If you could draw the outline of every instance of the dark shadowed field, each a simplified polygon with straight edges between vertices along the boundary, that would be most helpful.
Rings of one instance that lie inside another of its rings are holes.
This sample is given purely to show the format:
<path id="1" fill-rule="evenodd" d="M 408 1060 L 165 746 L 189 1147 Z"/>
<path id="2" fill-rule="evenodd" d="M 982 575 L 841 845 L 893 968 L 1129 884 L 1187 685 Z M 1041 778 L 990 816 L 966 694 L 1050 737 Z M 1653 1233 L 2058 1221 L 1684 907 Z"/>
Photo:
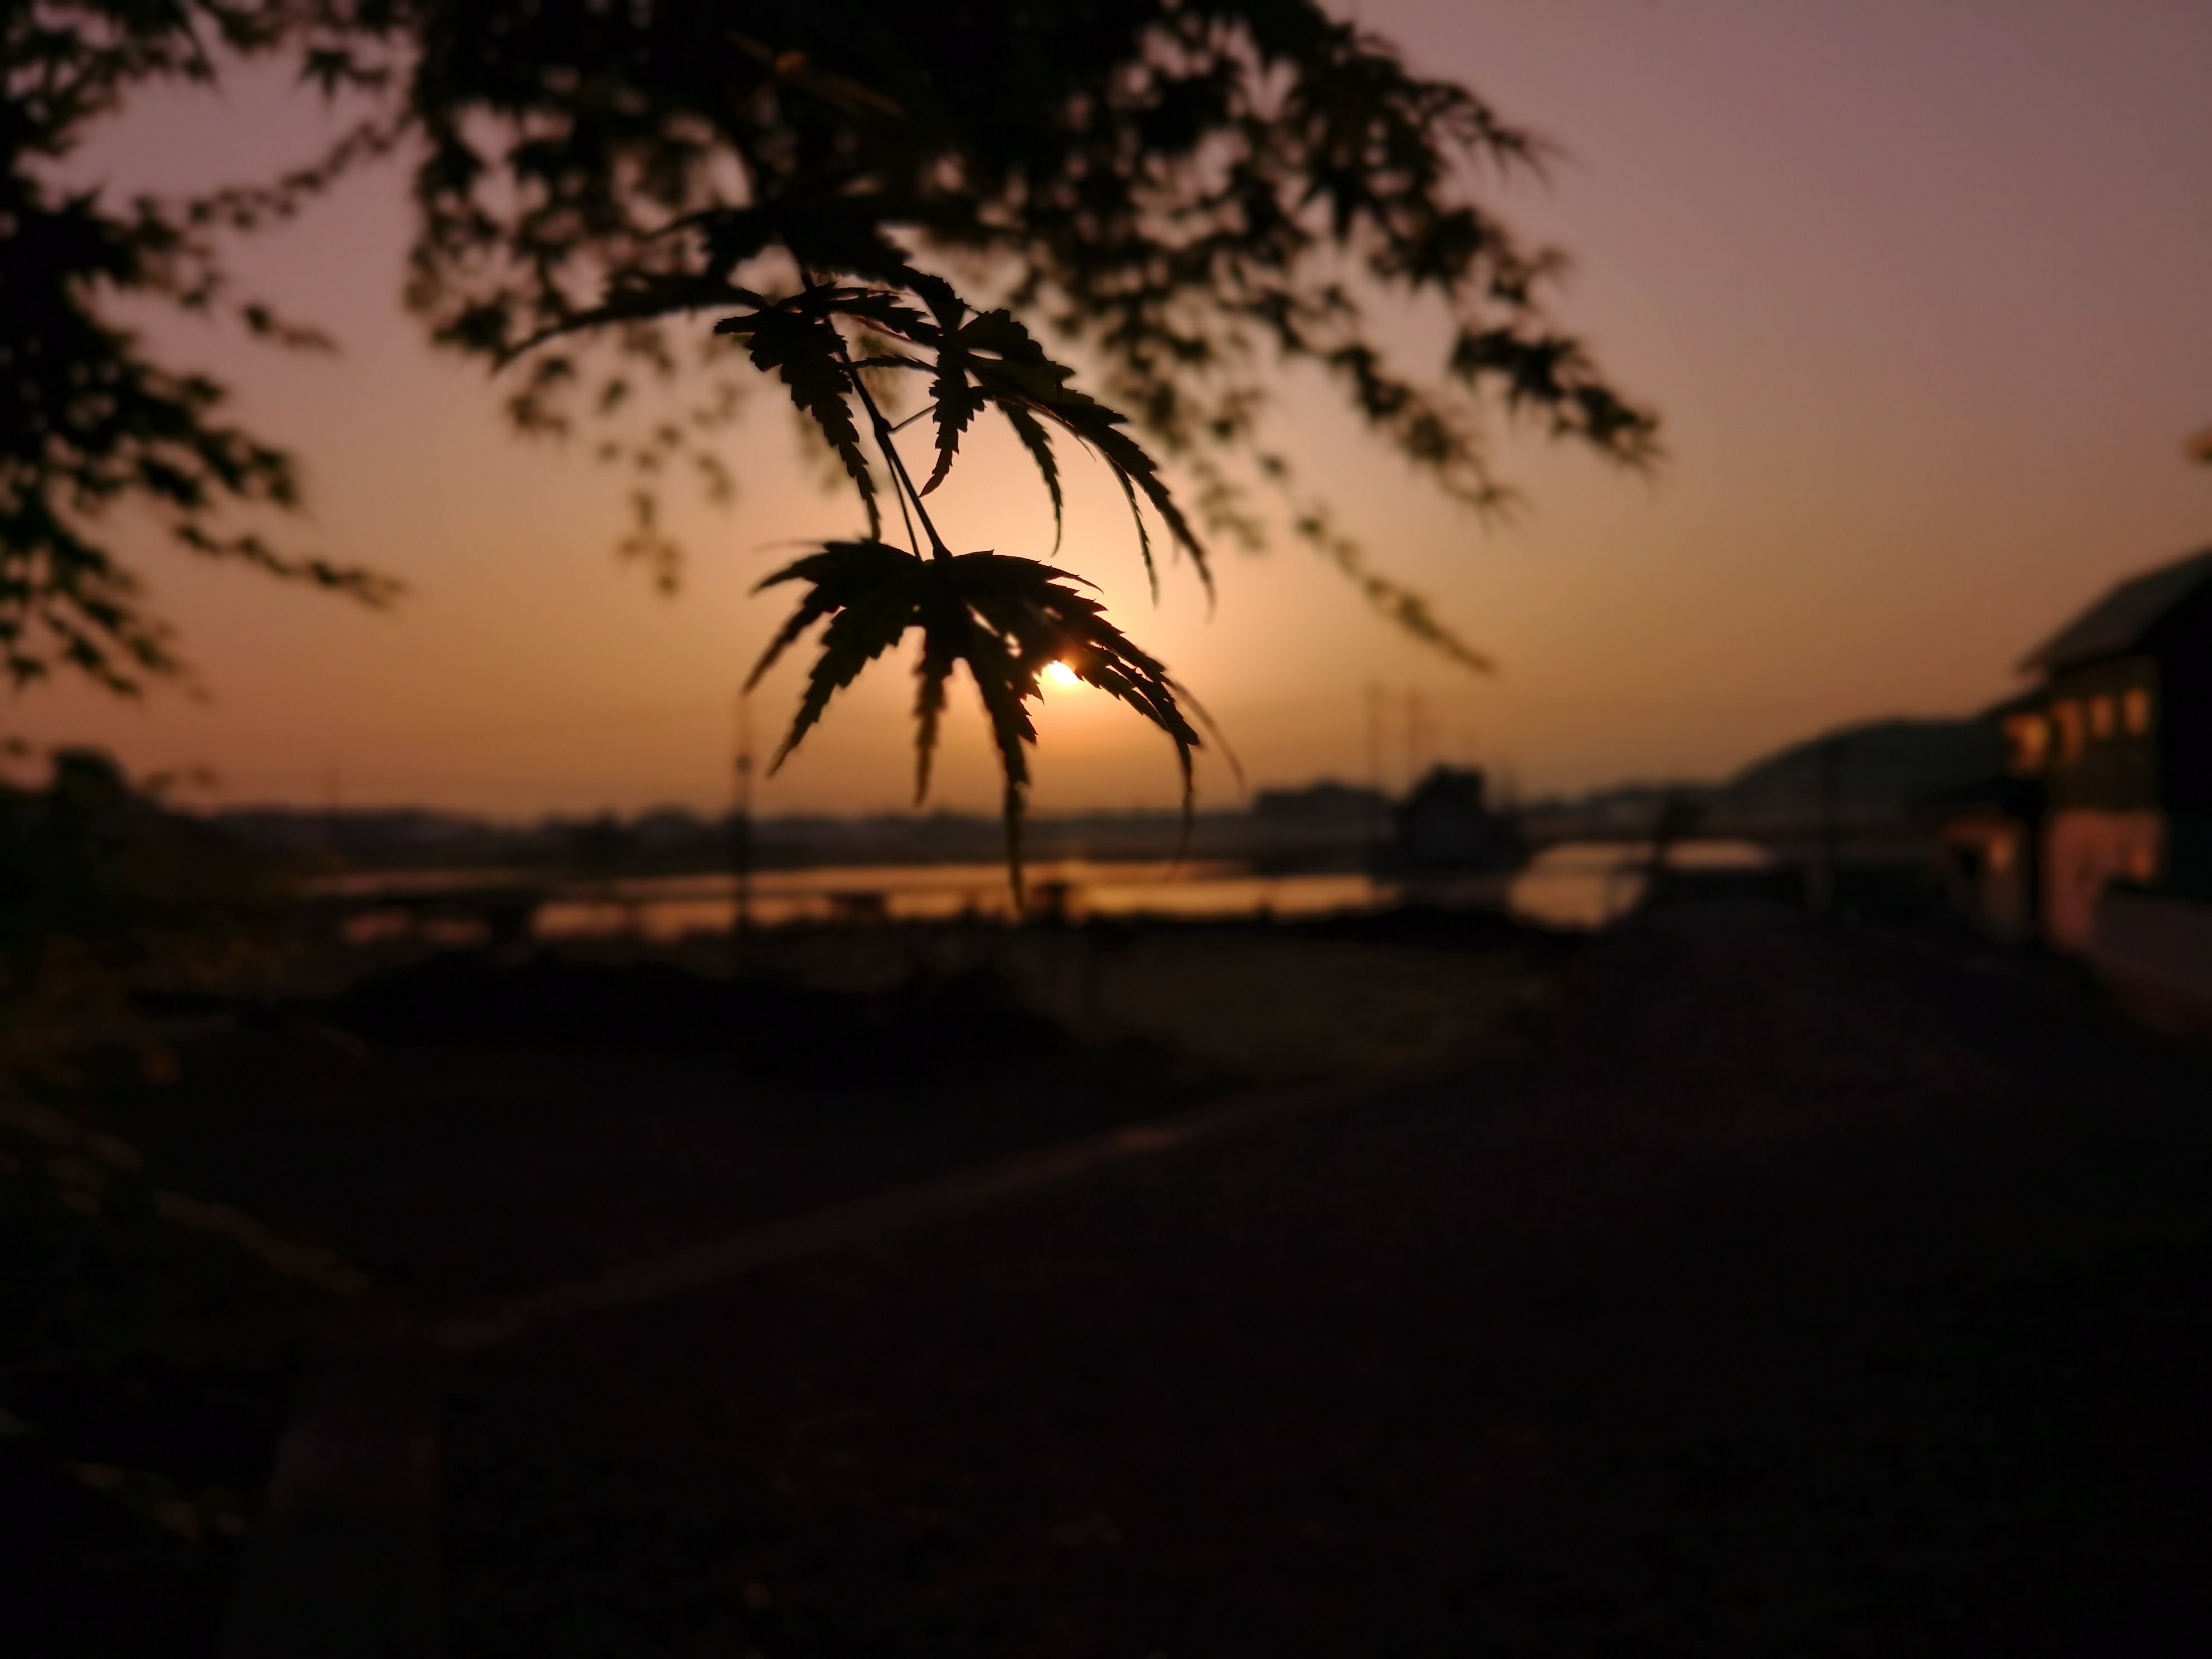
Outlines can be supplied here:
<path id="1" fill-rule="evenodd" d="M 1814 923 L 1782 906 L 1740 898 L 1666 903 L 1577 956 L 1481 948 L 1551 994 L 1419 1079 L 1337 1084 L 1319 1104 L 628 1305 L 548 1322 L 443 1362 L 441 1571 L 451 1650 L 480 1655 L 976 1655 L 2199 1653 L 2212 1641 L 2212 1064 L 2124 1026 L 2064 976 Z M 453 966 L 367 993 L 332 1012 L 367 1057 L 310 1036 L 229 1048 L 175 1099 L 118 1110 L 123 1126 L 215 1193 L 343 1249 L 410 1307 L 439 1316 L 1127 1122 L 1251 1097 L 1232 1073 L 1149 1042 L 1088 1043 L 951 985 L 871 1003 L 869 1034 L 749 1072 L 650 982 L 628 1042 L 555 1041 L 529 1012 L 614 993 L 558 974 L 458 994 Z M 1389 946 L 1452 973 L 1453 945 L 1434 937 Z M 772 1014 L 787 1036 L 824 1012 L 802 997 Z"/>

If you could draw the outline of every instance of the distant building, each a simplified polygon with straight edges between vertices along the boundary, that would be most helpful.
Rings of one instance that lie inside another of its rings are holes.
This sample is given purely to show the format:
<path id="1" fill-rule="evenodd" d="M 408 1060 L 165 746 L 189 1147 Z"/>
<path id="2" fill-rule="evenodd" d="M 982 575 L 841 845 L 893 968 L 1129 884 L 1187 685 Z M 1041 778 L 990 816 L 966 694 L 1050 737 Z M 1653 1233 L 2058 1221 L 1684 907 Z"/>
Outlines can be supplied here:
<path id="1" fill-rule="evenodd" d="M 2159 890 L 2179 897 L 2212 897 L 2212 549 L 2124 581 L 2031 653 L 2021 666 L 2042 677 L 2037 689 L 1995 712 L 2008 740 L 2009 774 L 2042 785 L 2039 905 L 2044 937 L 2059 948 L 2086 954 L 2096 940 L 2101 900 L 2113 885 Z"/>
<path id="2" fill-rule="evenodd" d="M 1950 908 L 1995 940 L 2017 944 L 2034 939 L 2039 933 L 2041 846 L 2045 793 L 2040 778 L 2000 773 L 1946 790 L 1927 803 L 1934 830 L 1937 874 Z M 2019 706 L 2016 699 L 1984 716 L 1992 732 Z"/>
<path id="3" fill-rule="evenodd" d="M 1436 766 L 1397 808 L 1390 862 L 1402 870 L 1421 872 L 1469 872 L 1504 868 L 1520 862 L 1523 850 L 1517 828 L 1511 820 L 1492 811 L 1486 798 L 1486 777 L 1480 769 Z"/>
<path id="4" fill-rule="evenodd" d="M 1303 787 L 1263 789 L 1255 793 L 1250 812 L 1252 855 L 1261 867 L 1277 869 L 1360 867 L 1383 837 L 1390 820 L 1390 802 L 1381 791 L 1324 780 Z"/>

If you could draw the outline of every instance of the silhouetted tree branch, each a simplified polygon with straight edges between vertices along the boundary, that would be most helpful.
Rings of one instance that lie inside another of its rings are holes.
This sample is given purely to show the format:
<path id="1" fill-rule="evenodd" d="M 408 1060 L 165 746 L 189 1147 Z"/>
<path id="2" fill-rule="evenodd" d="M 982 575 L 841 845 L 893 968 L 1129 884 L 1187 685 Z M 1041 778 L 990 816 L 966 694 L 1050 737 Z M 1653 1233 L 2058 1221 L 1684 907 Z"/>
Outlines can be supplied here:
<path id="1" fill-rule="evenodd" d="M 377 580 L 215 529 L 219 507 L 295 501 L 289 459 L 217 420 L 218 386 L 161 370 L 100 315 L 107 294 L 143 293 L 204 308 L 225 292 L 207 234 L 279 218 L 357 159 L 404 142 L 416 159 L 410 301 L 443 345 L 502 367 L 524 358 L 509 411 L 522 429 L 557 432 L 625 404 L 638 374 L 672 376 L 694 348 L 775 376 L 835 453 L 868 514 L 866 540 L 832 543 L 777 577 L 815 584 L 791 630 L 823 621 L 825 647 L 791 742 L 836 689 L 913 627 L 922 630 L 921 778 L 952 663 L 969 662 L 1000 743 L 1011 830 L 1018 817 L 1036 674 L 1056 653 L 1163 726 L 1187 769 L 1196 742 L 1170 678 L 1043 564 L 953 552 L 926 508 L 977 416 L 996 409 L 1038 466 L 1057 518 L 1063 504 L 1055 432 L 1102 459 L 1127 495 L 1149 572 L 1153 520 L 1206 576 L 1206 534 L 1264 539 L 1254 489 L 1279 491 L 1291 526 L 1410 632 L 1474 668 L 1485 660 L 1297 488 L 1262 433 L 1270 376 L 1285 363 L 1316 365 L 1365 422 L 1451 497 L 1483 512 L 1506 501 L 1486 438 L 1500 411 L 1632 465 L 1655 455 L 1655 418 L 1615 391 L 1543 306 L 1561 258 L 1520 242 L 1479 198 L 1478 182 L 1540 166 L 1542 148 L 1464 88 L 1412 75 L 1390 46 L 1305 0 L 1012 0 L 923 8 L 882 3 L 605 5 L 599 0 L 184 0 L 149 9 L 77 0 L 19 11 L 9 40 L 10 94 L 31 94 L 5 137 L 11 270 L 41 329 L 7 321 L 9 361 L 33 365 L 0 475 L 8 575 L 0 621 L 17 679 L 61 659 L 118 686 L 173 662 L 131 577 L 81 526 L 122 499 L 161 505 L 185 545 L 377 598 Z M 40 170 L 136 82 L 212 73 L 204 35 L 234 54 L 290 54 L 307 76 L 369 98 L 376 113 L 316 169 L 179 209 L 57 197 Z M 647 474 L 629 547 L 673 568 L 651 486 L 687 450 L 726 483 L 707 440 L 732 408 L 721 393 L 623 453 Z M 1425 373 L 1396 363 L 1370 329 L 1370 307 L 1428 295 L 1452 325 L 1442 359 Z M 925 374 L 935 456 L 918 487 L 867 377 Z M 902 519 L 927 540 L 902 554 L 884 544 L 878 461 Z M 1101 376 L 1102 402 L 1041 341 L 1061 338 Z M 614 364 L 586 374 L 581 335 L 612 344 Z M 1156 451 L 1194 480 L 1194 510 L 1172 491 Z M 256 307 L 248 325 L 299 343 Z"/>
<path id="2" fill-rule="evenodd" d="M 287 453 L 223 419 L 221 384 L 157 362 L 136 335 L 111 319 L 116 300 L 153 299 L 195 313 L 227 315 L 257 337 L 298 349 L 325 343 L 231 286 L 216 252 L 216 233 L 283 219 L 348 167 L 386 147 L 396 131 L 388 121 L 356 128 L 314 165 L 265 184 L 191 201 L 108 201 L 98 191 L 63 189 L 53 175 L 93 125 L 145 83 L 213 79 L 218 54 L 235 58 L 289 51 L 327 80 L 381 85 L 371 66 L 339 64 L 362 20 L 341 8 L 216 0 L 41 0 L 0 10 L 0 664 L 17 685 L 66 666 L 121 692 L 179 667 L 169 632 L 144 606 L 139 578 L 117 558 L 106 536 L 118 509 L 150 511 L 181 548 L 380 602 L 393 585 L 372 573 L 284 551 L 234 520 L 237 508 L 293 509 L 300 495 L 295 465 Z"/>

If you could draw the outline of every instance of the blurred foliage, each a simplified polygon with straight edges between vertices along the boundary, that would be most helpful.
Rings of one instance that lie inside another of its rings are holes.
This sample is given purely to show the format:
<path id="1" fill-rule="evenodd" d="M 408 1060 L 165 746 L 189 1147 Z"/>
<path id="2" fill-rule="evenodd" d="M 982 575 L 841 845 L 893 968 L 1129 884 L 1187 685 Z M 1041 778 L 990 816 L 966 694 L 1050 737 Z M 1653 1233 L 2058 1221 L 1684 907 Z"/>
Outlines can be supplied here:
<path id="1" fill-rule="evenodd" d="M 310 47 L 347 19 L 288 3 L 221 0 L 42 0 L 0 7 L 0 665 L 17 685 L 64 666 L 123 692 L 181 667 L 169 631 L 145 607 L 141 583 L 106 539 L 119 509 L 152 516 L 183 549 L 380 602 L 394 591 L 389 581 L 362 569 L 284 551 L 237 514 L 296 507 L 300 483 L 292 457 L 224 418 L 225 390 L 214 378 L 165 366 L 114 315 L 118 301 L 150 301 L 228 319 L 276 343 L 308 349 L 325 342 L 232 286 L 219 258 L 214 233 L 287 216 L 336 174 L 380 146 L 370 130 L 350 135 L 319 163 L 264 187 L 175 202 L 143 195 L 125 203 L 59 183 L 57 175 L 97 123 L 149 82 L 214 81 L 218 58 Z"/>
<path id="2" fill-rule="evenodd" d="M 1206 575 L 1204 532 L 1256 548 L 1268 532 L 1255 490 L 1279 495 L 1285 522 L 1407 630 L 1471 668 L 1486 661 L 1299 487 L 1263 429 L 1271 379 L 1286 363 L 1317 367 L 1361 420 L 1453 499 L 1486 512 L 1509 501 L 1486 441 L 1499 410 L 1632 465 L 1656 455 L 1656 418 L 1616 391 L 1546 307 L 1565 259 L 1514 236 L 1477 187 L 1542 167 L 1544 147 L 1464 87 L 1412 74 L 1389 44 L 1308 0 L 997 0 L 925 9 L 872 0 L 622 7 L 572 0 L 56 0 L 5 14 L 6 117 L 0 123 L 0 642 L 18 682 L 64 663 L 121 690 L 176 665 L 167 635 L 91 526 L 120 504 L 154 507 L 185 546 L 380 600 L 392 588 L 369 573 L 281 553 L 253 531 L 222 528 L 225 509 L 296 504 L 290 458 L 220 420 L 221 387 L 157 366 L 106 313 L 118 297 L 228 311 L 259 335 L 303 347 L 319 338 L 230 292 L 216 238 L 284 220 L 360 161 L 402 148 L 415 161 L 410 302 L 443 345 L 500 366 L 529 354 L 507 407 L 520 428 L 554 435 L 630 409 L 640 388 L 706 360 L 708 391 L 679 415 L 599 446 L 640 474 L 628 550 L 672 580 L 680 555 L 660 523 L 659 482 L 685 459 L 716 495 L 733 481 L 711 441 L 737 408 L 737 343 L 818 428 L 861 497 L 867 543 L 836 542 L 780 580 L 837 568 L 841 601 L 810 611 L 885 650 L 861 615 L 905 610 L 925 635 L 918 711 L 923 776 L 950 662 L 969 664 L 999 742 L 1012 848 L 1017 847 L 1030 698 L 1046 647 L 1167 731 L 1186 767 L 1195 738 L 1164 673 L 1034 561 L 1006 558 L 922 574 L 836 549 L 886 546 L 872 440 L 918 560 L 953 558 L 921 501 L 943 479 L 975 416 L 996 408 L 1036 464 L 1058 518 L 1063 502 L 1054 432 L 1103 459 L 1127 496 L 1150 572 L 1149 512 Z M 275 57 L 362 116 L 314 163 L 281 178 L 187 201 L 114 204 L 52 180 L 89 125 L 149 82 L 213 80 L 222 61 Z M 927 376 L 935 462 L 917 489 L 874 392 L 909 370 Z M 1444 320 L 1441 360 L 1425 371 L 1397 363 L 1370 319 L 1417 301 Z M 847 645 L 832 637 L 793 736 L 819 714 L 818 692 L 848 681 Z M 1097 370 L 1105 402 L 1074 388 L 1075 370 L 1038 343 L 1048 329 Z M 1145 444 L 1171 459 L 1194 489 L 1187 508 Z M 926 622 L 919 582 L 957 628 Z M 712 334 L 683 325 L 702 310 L 724 313 Z"/>
<path id="3" fill-rule="evenodd" d="M 164 1033 L 163 1000 L 231 983 L 264 953 L 283 888 L 269 871 L 208 827 L 173 811 L 97 752 L 58 750 L 43 785 L 0 784 L 0 1506 L 22 1529 L 0 1559 L 0 1598 L 14 1630 L 40 1629 L 51 1654 L 212 1651 L 253 1502 L 281 1418 L 293 1318 L 307 1299 L 362 1295 L 366 1279 L 330 1250 L 288 1240 L 237 1208 L 176 1190 L 131 1142 L 100 1126 L 104 1100 L 172 1080 L 179 1063 Z"/>
<path id="4" fill-rule="evenodd" d="M 1322 505 L 1297 498 L 1286 460 L 1262 441 L 1267 370 L 1286 361 L 1322 366 L 1363 418 L 1453 497 L 1483 510 L 1504 501 L 1482 437 L 1486 398 L 1630 464 L 1655 453 L 1655 421 L 1616 392 L 1541 308 L 1559 256 L 1522 246 L 1470 193 L 1474 171 L 1534 167 L 1540 148 L 1462 88 L 1411 76 L 1388 45 L 1300 0 L 837 9 L 761 5 L 629 11 L 534 3 L 430 8 L 407 97 L 430 149 L 416 176 L 422 218 L 410 298 L 446 343 L 502 363 L 532 354 L 512 411 L 527 429 L 568 432 L 580 408 L 620 408 L 639 368 L 673 372 L 672 321 L 706 310 L 814 422 L 859 494 L 867 539 L 833 542 L 770 578 L 812 587 L 761 665 L 821 620 L 823 647 L 783 753 L 865 665 L 918 629 L 917 781 L 924 788 L 949 675 L 968 664 L 999 749 L 1014 884 L 1037 674 L 1055 659 L 1159 725 L 1176 744 L 1188 795 L 1193 731 L 1180 687 L 1045 564 L 991 554 L 955 555 L 927 509 L 975 416 L 996 409 L 1036 463 L 1058 520 L 1064 501 L 1054 433 L 1103 460 L 1125 493 L 1157 591 L 1148 510 L 1211 585 L 1200 529 L 1257 544 L 1253 483 L 1283 491 L 1292 526 L 1403 626 L 1472 668 L 1486 664 L 1419 599 L 1377 572 Z M 1453 323 L 1441 372 L 1425 379 L 1398 369 L 1370 332 L 1364 304 L 1392 292 L 1431 296 Z M 902 372 L 926 376 L 935 459 L 917 486 L 875 391 Z M 1099 367 L 1112 407 L 1075 388 L 1075 368 L 1048 355 L 1024 317 L 1048 325 Z M 569 342 L 586 331 L 617 344 L 616 366 L 594 383 Z M 1176 458 L 1200 488 L 1188 512 L 1136 433 Z M 696 439 L 672 426 L 633 458 L 653 473 Z M 904 522 L 908 556 L 884 540 L 886 489 Z"/>
<path id="5" fill-rule="evenodd" d="M 42 788 L 0 783 L 0 1079 L 14 1073 L 64 1079 L 80 1057 L 98 1049 L 122 1048 L 136 1054 L 149 1080 L 159 1080 L 174 1066 L 173 1057 L 139 1006 L 142 993 L 204 988 L 221 983 L 270 948 L 263 926 L 275 919 L 283 890 L 278 874 L 210 827 L 164 807 L 155 794 L 133 788 L 112 759 L 94 750 L 60 750 L 52 755 L 50 779 Z"/>
<path id="6" fill-rule="evenodd" d="M 1319 366 L 1364 420 L 1457 500 L 1491 508 L 1506 495 L 1489 462 L 1480 404 L 1488 399 L 1625 461 L 1653 453 L 1654 417 L 1615 391 L 1545 307 L 1563 256 L 1522 243 L 1481 200 L 1477 183 L 1540 170 L 1546 148 L 1463 87 L 1411 74 L 1390 45 L 1309 0 L 1010 0 L 921 9 L 868 0 L 830 9 L 775 3 L 620 9 L 575 0 L 451 1 L 409 13 L 416 47 L 404 95 L 423 140 L 413 301 L 447 343 L 495 359 L 592 313 L 618 309 L 628 367 L 665 368 L 677 359 L 663 319 L 738 299 L 732 286 L 763 266 L 880 282 L 915 261 L 1079 343 L 1104 374 L 1104 396 L 1190 473 L 1206 522 L 1239 538 L 1259 528 L 1227 458 L 1241 453 L 1259 479 L 1288 489 L 1286 463 L 1261 441 L 1268 371 L 1285 359 Z M 514 409 L 526 425 L 564 430 L 580 410 L 625 400 L 634 376 L 588 381 L 577 359 L 553 354 L 537 362 Z M 1428 295 L 1449 320 L 1441 361 L 1425 374 L 1395 365 L 1369 318 Z M 1401 618 L 1443 642 L 1442 627 L 1421 607 Z"/>
<path id="7" fill-rule="evenodd" d="M 40 788 L 0 783 L 0 1146 L 8 1175 L 39 1174 L 62 1209 L 97 1218 L 117 1206 L 163 1229 L 205 1235 L 271 1272 L 333 1294 L 358 1295 L 367 1285 L 359 1274 L 324 1251 L 289 1243 L 244 1213 L 156 1185 L 134 1146 L 80 1120 L 82 1100 L 121 1080 L 91 1064 L 117 1053 L 131 1058 L 137 1085 L 159 1088 L 174 1080 L 179 1060 L 163 1035 L 161 1003 L 233 990 L 280 950 L 286 889 L 279 873 L 205 824 L 164 807 L 155 791 L 134 787 L 106 755 L 65 749 L 52 755 L 50 780 Z"/>
<path id="8" fill-rule="evenodd" d="M 0 1509 L 11 1521 L 10 1547 L 0 1553 L 0 1599 L 10 1632 L 54 1656 L 214 1652 L 283 1420 L 296 1320 L 313 1301 L 361 1292 L 361 1276 L 330 1253 L 286 1243 L 239 1212 L 167 1188 L 135 1145 L 88 1124 L 87 1098 L 19 1075 L 0 1078 Z"/>

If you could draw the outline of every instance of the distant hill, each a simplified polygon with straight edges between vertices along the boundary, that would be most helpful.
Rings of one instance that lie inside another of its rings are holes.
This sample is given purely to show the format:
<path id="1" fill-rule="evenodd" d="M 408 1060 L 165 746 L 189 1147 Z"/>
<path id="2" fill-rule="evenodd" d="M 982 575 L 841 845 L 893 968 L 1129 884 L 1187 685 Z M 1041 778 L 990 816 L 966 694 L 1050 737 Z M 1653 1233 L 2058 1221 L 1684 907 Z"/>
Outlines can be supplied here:
<path id="1" fill-rule="evenodd" d="M 1912 825 L 1916 806 L 1935 793 L 1999 774 L 2003 763 L 2002 739 L 1993 723 L 1972 720 L 1890 720 L 1848 727 L 1791 745 L 1746 768 L 1716 793 L 1708 823 L 1718 833 L 1753 836 L 1816 830 L 1831 811 L 1839 829 L 1860 831 L 1901 830 Z"/>

